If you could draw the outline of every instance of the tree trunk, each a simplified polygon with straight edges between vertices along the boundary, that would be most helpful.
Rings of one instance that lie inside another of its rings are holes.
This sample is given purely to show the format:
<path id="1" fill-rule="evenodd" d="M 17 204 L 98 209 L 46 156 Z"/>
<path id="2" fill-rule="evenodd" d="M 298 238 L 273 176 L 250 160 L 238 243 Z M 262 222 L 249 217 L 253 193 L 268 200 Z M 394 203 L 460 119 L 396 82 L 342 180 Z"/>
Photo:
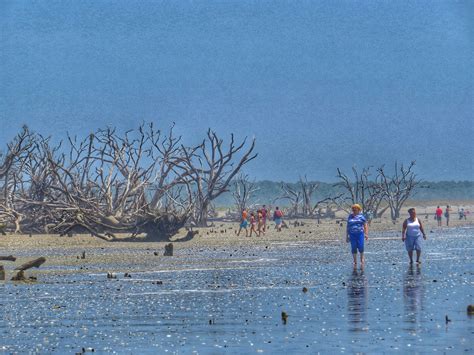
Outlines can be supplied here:
<path id="1" fill-rule="evenodd" d="M 207 227 L 208 211 L 209 204 L 207 203 L 202 203 L 198 211 L 197 212 L 197 225 L 200 227 Z"/>
<path id="2" fill-rule="evenodd" d="M 390 207 L 391 211 L 391 217 L 392 221 L 394 221 L 398 218 L 400 217 L 400 207 L 396 208 L 398 207 Z"/>
<path id="3" fill-rule="evenodd" d="M 400 207 L 396 207 L 395 210 L 395 219 L 399 218 L 400 217 L 400 213 L 401 205 Z"/>
<path id="4" fill-rule="evenodd" d="M 374 218 L 381 218 L 382 216 L 389 207 L 388 205 L 386 206 L 379 211 L 379 207 L 377 207 L 374 213 Z"/>
<path id="5" fill-rule="evenodd" d="M 15 217 L 15 222 L 14 220 L 15 226 L 15 234 L 21 234 L 21 225 L 22 216 L 18 214 Z"/>

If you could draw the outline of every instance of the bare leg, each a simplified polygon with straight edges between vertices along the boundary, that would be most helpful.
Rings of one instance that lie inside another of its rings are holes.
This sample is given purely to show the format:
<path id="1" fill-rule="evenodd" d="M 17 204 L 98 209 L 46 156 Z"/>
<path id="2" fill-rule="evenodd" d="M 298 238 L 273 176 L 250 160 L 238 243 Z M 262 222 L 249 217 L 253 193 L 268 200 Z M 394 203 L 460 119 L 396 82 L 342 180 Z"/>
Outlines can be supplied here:
<path id="1" fill-rule="evenodd" d="M 413 262 L 413 251 L 408 251 L 408 255 L 410 260 L 410 264 L 414 263 Z"/>
<path id="2" fill-rule="evenodd" d="M 361 254 L 360 252 L 360 256 L 361 268 L 363 268 L 365 264 L 365 259 L 363 251 Z"/>
<path id="3" fill-rule="evenodd" d="M 417 257 L 416 261 L 417 263 L 421 263 L 420 259 L 421 255 L 421 250 L 417 250 L 416 253 L 416 257 Z"/>
<path id="4" fill-rule="evenodd" d="M 354 253 L 352 254 L 353 258 L 353 266 L 356 267 L 357 265 L 357 253 Z"/>

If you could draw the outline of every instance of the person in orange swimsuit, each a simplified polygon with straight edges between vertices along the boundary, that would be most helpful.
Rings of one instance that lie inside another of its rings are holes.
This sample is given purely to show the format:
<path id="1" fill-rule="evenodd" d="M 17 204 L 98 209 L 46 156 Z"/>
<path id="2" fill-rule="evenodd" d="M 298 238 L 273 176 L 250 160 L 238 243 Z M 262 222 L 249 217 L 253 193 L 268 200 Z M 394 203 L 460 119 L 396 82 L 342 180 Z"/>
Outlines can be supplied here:
<path id="1" fill-rule="evenodd" d="M 248 236 L 248 227 L 247 229 L 248 223 L 248 213 L 247 209 L 242 210 L 241 221 L 237 235 L 238 236 L 239 236 L 242 229 L 245 229 L 245 233 L 247 238 Z"/>

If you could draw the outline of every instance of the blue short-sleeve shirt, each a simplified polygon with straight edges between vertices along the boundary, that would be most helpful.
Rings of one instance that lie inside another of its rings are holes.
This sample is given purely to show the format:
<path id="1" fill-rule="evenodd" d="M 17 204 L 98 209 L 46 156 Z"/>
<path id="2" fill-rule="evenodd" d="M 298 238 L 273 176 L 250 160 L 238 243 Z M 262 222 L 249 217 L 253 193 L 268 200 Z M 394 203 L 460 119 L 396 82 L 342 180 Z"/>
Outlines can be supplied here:
<path id="1" fill-rule="evenodd" d="M 363 214 L 361 213 L 357 215 L 350 214 L 347 220 L 347 230 L 349 234 L 359 234 L 364 232 L 364 225 L 367 221 Z"/>

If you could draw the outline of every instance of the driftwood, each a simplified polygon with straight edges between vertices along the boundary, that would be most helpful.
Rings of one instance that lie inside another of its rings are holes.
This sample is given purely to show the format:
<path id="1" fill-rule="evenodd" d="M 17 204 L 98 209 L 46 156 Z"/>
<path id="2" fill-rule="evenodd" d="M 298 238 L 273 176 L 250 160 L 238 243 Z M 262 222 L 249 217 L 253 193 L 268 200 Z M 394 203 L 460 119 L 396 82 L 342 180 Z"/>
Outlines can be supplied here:
<path id="1" fill-rule="evenodd" d="M 235 203 L 237 210 L 237 214 L 230 217 L 234 220 L 240 220 L 241 216 L 241 212 L 250 205 L 250 201 L 259 189 L 256 184 L 255 180 L 250 181 L 248 175 L 241 173 L 234 182 L 234 190 L 232 193 Z"/>
<path id="2" fill-rule="evenodd" d="M 11 255 L 7 256 L 0 256 L 0 260 L 7 261 L 14 261 L 12 262 L 16 261 L 16 257 L 15 257 Z"/>
<path id="3" fill-rule="evenodd" d="M 15 269 L 18 272 L 12 277 L 11 281 L 26 281 L 24 282 L 32 281 L 36 281 L 36 277 L 32 277 L 26 278 L 24 274 L 24 271 L 29 269 L 35 267 L 37 268 L 43 264 L 46 260 L 43 256 L 39 258 L 35 259 L 23 264 Z"/>
<path id="4" fill-rule="evenodd" d="M 229 186 L 244 165 L 257 157 L 253 152 L 255 145 L 255 137 L 247 148 L 246 138 L 240 144 L 236 144 L 233 133 L 231 134 L 230 141 L 225 147 L 223 139 L 219 138 L 215 132 L 209 129 L 206 137 L 198 147 L 182 148 L 184 168 L 193 184 L 193 190 L 195 206 L 194 218 L 198 226 L 207 226 L 207 221 L 213 201 L 222 194 L 229 190 Z M 240 159 L 235 157 L 240 153 Z"/>
<path id="5" fill-rule="evenodd" d="M 37 278 L 33 276 L 31 276 L 28 278 L 24 275 L 24 271 L 22 270 L 20 271 L 18 271 L 11 279 L 11 281 L 16 281 L 29 282 L 33 282 L 37 281 Z"/>
<path id="6" fill-rule="evenodd" d="M 422 180 L 419 180 L 413 170 L 416 161 L 412 161 L 407 168 L 402 164 L 399 165 L 398 162 L 395 162 L 394 172 L 392 176 L 388 176 L 383 166 L 378 169 L 383 197 L 390 208 L 392 221 L 395 223 L 396 219 L 400 217 L 400 211 L 404 204 L 413 194 L 415 188 L 421 184 Z"/>
<path id="7" fill-rule="evenodd" d="M 23 264 L 15 269 L 16 270 L 20 271 L 24 271 L 29 269 L 35 267 L 37 268 L 43 264 L 46 260 L 44 257 L 40 257 L 40 258 L 35 259 Z"/>
<path id="8" fill-rule="evenodd" d="M 5 279 L 5 273 L 3 265 L 0 265 L 0 281 L 4 281 Z"/>
<path id="9" fill-rule="evenodd" d="M 118 235 L 129 234 L 132 241 L 137 235 L 144 234 L 151 240 L 169 240 L 192 217 L 197 224 L 205 225 L 214 199 L 229 190 L 229 185 L 243 166 L 256 157 L 254 152 L 255 139 L 238 143 L 232 134 L 227 145 L 210 129 L 201 144 L 188 146 L 173 133 L 173 125 L 167 132 L 159 130 L 152 124 L 143 123 L 137 129 L 121 133 L 111 127 L 99 129 L 85 137 L 68 136 L 62 141 L 54 143 L 54 139 L 29 131 L 26 127 L 7 145 L 8 151 L 0 156 L 0 233 L 13 232 L 30 234 L 45 233 L 71 236 L 76 233 L 87 233 L 107 241 L 124 240 Z"/>
<path id="10" fill-rule="evenodd" d="M 384 197 L 383 192 L 383 187 L 380 180 L 381 176 L 379 172 L 375 175 L 372 174 L 372 167 L 364 167 L 359 171 L 354 165 L 352 168 L 353 175 L 353 179 L 352 179 L 338 168 L 337 171 L 337 176 L 340 181 L 334 185 L 340 187 L 343 191 L 343 195 L 334 198 L 335 201 L 339 201 L 338 206 L 343 208 L 348 213 L 350 212 L 350 208 L 352 205 L 357 203 L 361 205 L 364 214 L 369 213 L 373 214 L 373 217 L 379 217 L 379 209 Z"/>

